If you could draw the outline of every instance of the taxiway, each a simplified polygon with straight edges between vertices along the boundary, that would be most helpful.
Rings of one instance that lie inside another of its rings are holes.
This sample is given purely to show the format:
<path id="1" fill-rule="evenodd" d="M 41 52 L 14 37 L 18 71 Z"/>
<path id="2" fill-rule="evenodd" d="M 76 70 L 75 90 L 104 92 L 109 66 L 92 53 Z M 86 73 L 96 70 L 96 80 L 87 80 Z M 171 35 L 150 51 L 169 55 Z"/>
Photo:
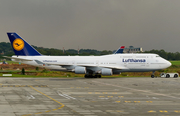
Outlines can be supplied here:
<path id="1" fill-rule="evenodd" d="M 180 115 L 180 78 L 149 78 L 145 77 L 137 78 L 115 78 L 110 78 L 91 79 L 79 78 L 0 78 L 0 115 L 3 116 L 121 116 L 119 115 L 128 116 L 136 116 L 134 115 L 143 116 L 150 116 L 155 115 L 166 116 L 170 115 L 176 116 Z"/>

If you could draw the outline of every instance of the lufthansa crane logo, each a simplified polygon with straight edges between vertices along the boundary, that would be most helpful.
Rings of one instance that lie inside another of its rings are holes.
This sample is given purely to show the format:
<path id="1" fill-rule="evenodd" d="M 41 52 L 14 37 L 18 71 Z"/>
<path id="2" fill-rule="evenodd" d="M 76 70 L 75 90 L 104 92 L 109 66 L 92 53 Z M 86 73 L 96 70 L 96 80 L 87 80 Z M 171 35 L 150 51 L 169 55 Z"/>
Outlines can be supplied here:
<path id="1" fill-rule="evenodd" d="M 13 43 L 13 48 L 18 51 L 22 50 L 24 47 L 24 41 L 22 39 L 18 38 L 14 40 Z"/>

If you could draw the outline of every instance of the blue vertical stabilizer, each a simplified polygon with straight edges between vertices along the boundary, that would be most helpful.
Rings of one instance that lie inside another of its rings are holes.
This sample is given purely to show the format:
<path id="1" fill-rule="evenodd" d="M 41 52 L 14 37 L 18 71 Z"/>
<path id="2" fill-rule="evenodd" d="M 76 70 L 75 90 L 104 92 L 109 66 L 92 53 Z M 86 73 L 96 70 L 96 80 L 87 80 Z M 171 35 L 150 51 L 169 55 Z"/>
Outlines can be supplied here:
<path id="1" fill-rule="evenodd" d="M 8 36 L 11 43 L 13 49 L 15 53 L 15 55 L 22 56 L 40 56 L 41 54 L 30 45 L 23 39 L 17 34 L 15 33 L 7 33 Z"/>

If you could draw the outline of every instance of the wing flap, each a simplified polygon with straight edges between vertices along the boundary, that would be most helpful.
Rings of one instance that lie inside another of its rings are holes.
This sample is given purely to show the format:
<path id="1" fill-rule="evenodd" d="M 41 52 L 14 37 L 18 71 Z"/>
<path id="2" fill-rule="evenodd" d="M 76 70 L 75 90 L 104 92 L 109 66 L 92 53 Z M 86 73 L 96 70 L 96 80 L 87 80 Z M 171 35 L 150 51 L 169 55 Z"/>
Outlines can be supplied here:
<path id="1" fill-rule="evenodd" d="M 80 66 L 88 68 L 95 67 L 104 68 L 108 68 L 121 70 L 124 69 L 129 69 L 125 67 L 120 66 L 122 67 L 112 66 L 102 66 L 88 65 L 74 65 L 66 63 L 60 64 L 61 63 L 56 64 L 46 63 L 49 65 L 56 65 L 64 67 L 66 67 L 70 66 L 68 67 L 73 66 Z"/>

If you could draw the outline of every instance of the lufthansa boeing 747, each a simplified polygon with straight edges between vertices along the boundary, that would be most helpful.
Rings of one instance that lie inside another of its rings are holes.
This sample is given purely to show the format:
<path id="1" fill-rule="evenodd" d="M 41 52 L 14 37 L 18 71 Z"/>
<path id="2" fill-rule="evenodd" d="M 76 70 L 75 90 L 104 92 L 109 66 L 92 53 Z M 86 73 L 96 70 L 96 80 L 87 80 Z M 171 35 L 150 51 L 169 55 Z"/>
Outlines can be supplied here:
<path id="1" fill-rule="evenodd" d="M 152 78 L 154 77 L 154 73 L 155 71 L 167 68 L 172 65 L 171 64 L 171 63 L 163 58 L 156 54 L 142 54 L 144 53 L 138 54 L 115 54 L 99 56 L 46 56 L 41 54 L 30 45 L 22 38 L 17 34 L 15 33 L 7 33 L 8 36 L 15 54 L 14 56 L 10 57 L 13 61 L 31 65 L 39 67 L 43 67 L 51 69 L 53 67 L 57 68 L 60 70 L 65 71 L 69 71 L 73 72 L 77 74 L 85 74 L 85 78 L 92 77 L 101 77 L 101 75 L 108 75 L 119 74 L 122 72 L 144 72 L 151 71 L 153 72 L 151 76 Z"/>

